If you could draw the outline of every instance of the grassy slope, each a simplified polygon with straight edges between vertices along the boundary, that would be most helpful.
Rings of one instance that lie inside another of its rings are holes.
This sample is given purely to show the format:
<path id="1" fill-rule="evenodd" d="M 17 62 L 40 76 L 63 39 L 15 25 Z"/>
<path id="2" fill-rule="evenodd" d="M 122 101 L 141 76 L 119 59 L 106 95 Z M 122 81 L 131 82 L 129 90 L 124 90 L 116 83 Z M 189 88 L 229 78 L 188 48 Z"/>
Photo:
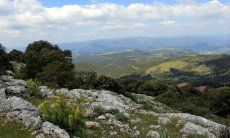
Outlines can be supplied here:
<path id="1" fill-rule="evenodd" d="M 0 138 L 35 138 L 35 136 L 31 135 L 31 132 L 27 130 L 24 126 L 15 122 L 10 121 L 2 117 L 0 117 Z"/>
<path id="2" fill-rule="evenodd" d="M 163 73 L 170 72 L 170 69 L 174 68 L 177 69 L 187 71 L 192 71 L 196 72 L 200 74 L 211 74 L 213 70 L 211 67 L 204 64 L 206 61 L 216 59 L 220 57 L 220 55 L 198 55 L 196 56 L 190 56 L 184 57 L 180 59 L 176 60 L 172 60 L 167 62 L 165 62 L 156 66 L 153 66 L 148 69 L 147 69 L 146 73 L 152 73 L 150 74 L 159 73 Z"/>

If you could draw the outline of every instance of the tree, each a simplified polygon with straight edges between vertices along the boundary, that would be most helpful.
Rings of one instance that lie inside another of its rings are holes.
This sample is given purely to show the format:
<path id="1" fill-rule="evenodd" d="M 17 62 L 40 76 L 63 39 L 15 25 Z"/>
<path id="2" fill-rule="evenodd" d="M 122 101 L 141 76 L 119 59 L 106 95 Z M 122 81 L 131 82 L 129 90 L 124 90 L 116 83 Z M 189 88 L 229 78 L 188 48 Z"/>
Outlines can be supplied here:
<path id="1" fill-rule="evenodd" d="M 97 83 L 98 83 L 97 76 L 96 72 L 91 72 L 79 71 L 81 72 L 76 72 L 76 84 L 78 88 L 87 89 L 96 89 Z"/>
<path id="2" fill-rule="evenodd" d="M 23 62 L 23 57 L 22 59 L 23 52 L 22 52 L 18 50 L 14 49 L 7 55 L 9 59 L 9 60 L 14 61 Z"/>
<path id="3" fill-rule="evenodd" d="M 51 63 L 50 63 L 45 67 L 44 67 L 42 72 L 37 74 L 37 76 L 41 81 L 47 85 L 55 86 L 56 84 L 59 87 L 64 87 L 68 88 L 73 89 L 75 84 L 75 77 L 74 73 L 72 69 L 73 69 L 73 64 L 66 62 L 55 61 Z"/>
<path id="4" fill-rule="evenodd" d="M 211 90 L 209 93 L 208 99 L 209 107 L 214 114 L 224 117 L 228 117 L 226 116 L 230 115 L 230 87 L 225 87 L 223 88 L 219 88 Z"/>
<path id="5" fill-rule="evenodd" d="M 0 44 L 0 76 L 4 71 L 8 70 L 12 70 L 13 69 L 11 64 L 10 63 L 8 58 L 7 55 L 5 47 L 2 46 L 2 44 Z"/>
<path id="6" fill-rule="evenodd" d="M 25 62 L 26 66 L 26 78 L 38 78 L 42 83 L 52 85 L 56 84 L 60 87 L 66 87 L 68 88 L 73 87 L 73 83 L 75 80 L 75 75 L 73 71 L 74 67 L 74 64 L 72 64 L 72 56 L 71 51 L 67 50 L 63 51 L 56 45 L 53 45 L 46 41 L 36 41 L 36 42 L 29 44 L 24 54 L 23 53 L 23 58 Z"/>
<path id="7" fill-rule="evenodd" d="M 169 87 L 169 86 L 170 85 L 165 82 L 161 80 L 157 80 L 153 81 L 147 81 L 142 85 L 138 88 L 138 92 L 141 93 L 152 96 L 156 96 L 168 91 Z"/>
<path id="8" fill-rule="evenodd" d="M 122 87 L 113 79 L 105 76 L 100 76 L 98 79 L 98 84 L 97 84 L 99 89 L 101 89 L 110 90 L 118 93 L 122 93 L 123 91 Z"/>

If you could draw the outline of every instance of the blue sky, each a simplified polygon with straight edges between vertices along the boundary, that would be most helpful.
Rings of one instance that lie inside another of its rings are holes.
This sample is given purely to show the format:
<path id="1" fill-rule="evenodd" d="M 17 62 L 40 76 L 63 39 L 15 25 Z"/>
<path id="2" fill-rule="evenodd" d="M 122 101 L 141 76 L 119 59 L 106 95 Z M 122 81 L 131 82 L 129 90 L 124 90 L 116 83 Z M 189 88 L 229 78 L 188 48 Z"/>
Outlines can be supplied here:
<path id="1" fill-rule="evenodd" d="M 37 40 L 47 40 L 53 43 L 73 42 L 97 39 L 102 39 L 118 37 L 135 37 L 139 36 L 148 37 L 167 37 L 190 36 L 205 36 L 226 35 L 230 35 L 230 0 L 0 0 L 0 43 L 9 48 L 24 47 L 30 43 Z"/>

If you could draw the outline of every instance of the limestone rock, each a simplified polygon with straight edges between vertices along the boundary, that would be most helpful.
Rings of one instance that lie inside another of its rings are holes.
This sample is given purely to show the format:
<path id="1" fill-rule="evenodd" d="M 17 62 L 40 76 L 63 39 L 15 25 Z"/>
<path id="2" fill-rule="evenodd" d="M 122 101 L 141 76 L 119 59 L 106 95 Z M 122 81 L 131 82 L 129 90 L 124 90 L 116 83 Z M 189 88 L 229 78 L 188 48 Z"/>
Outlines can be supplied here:
<path id="1" fill-rule="evenodd" d="M 3 88 L 0 88 L 0 98 L 6 99 L 5 90 L 7 89 Z"/>
<path id="2" fill-rule="evenodd" d="M 0 77 L 0 78 L 3 82 L 8 81 L 10 81 L 14 79 L 14 77 L 13 76 L 3 75 L 1 76 Z"/>
<path id="3" fill-rule="evenodd" d="M 4 83 L 8 86 L 22 86 L 26 87 L 27 86 L 27 82 L 23 80 L 17 79 L 12 79 Z"/>
<path id="4" fill-rule="evenodd" d="M 6 92 L 9 93 L 20 94 L 25 91 L 25 86 L 21 86 L 17 85 L 15 86 L 9 86 L 6 88 Z"/>
<path id="5" fill-rule="evenodd" d="M 208 120 L 202 117 L 198 116 L 185 113 L 165 113 L 160 115 L 168 118 L 171 120 L 172 119 L 177 119 L 183 122 L 193 122 L 202 126 L 208 129 L 214 133 L 215 135 L 219 135 L 219 128 L 225 126 L 214 122 L 210 120 Z"/>
<path id="6" fill-rule="evenodd" d="M 203 136 L 207 136 L 209 138 L 215 138 L 217 137 L 208 130 L 208 129 L 190 122 L 187 122 L 183 128 L 181 130 L 182 133 L 187 134 L 198 134 Z"/>
<path id="7" fill-rule="evenodd" d="M 50 136 L 56 138 L 70 138 L 69 134 L 64 130 L 55 125 L 51 124 L 53 123 L 48 122 L 44 122 L 42 126 L 42 129 L 44 133 L 44 135 L 48 135 L 48 137 Z"/>
<path id="8" fill-rule="evenodd" d="M 146 137 L 149 138 L 160 138 L 160 134 L 156 131 L 150 131 L 148 132 Z"/>
<path id="9" fill-rule="evenodd" d="M 117 96 L 111 94 L 111 92 L 107 91 L 102 91 L 98 97 L 97 100 L 99 102 L 95 102 L 94 101 L 93 106 L 99 106 L 106 110 L 117 109 L 121 112 L 126 112 L 124 111 L 130 107 L 126 105 L 122 99 Z"/>
<path id="10" fill-rule="evenodd" d="M 97 119 L 104 120 L 106 119 L 106 117 L 102 115 L 97 117 L 99 118 Z"/>
<path id="11" fill-rule="evenodd" d="M 38 135 L 37 134 L 36 138 L 46 138 L 44 134 L 42 133 Z"/>
<path id="12" fill-rule="evenodd" d="M 33 111 L 37 110 L 35 106 L 34 106 L 30 103 L 26 101 L 21 98 L 14 96 L 9 98 L 8 97 L 7 102 L 10 106 L 11 110 L 15 111 L 18 110 L 26 110 Z"/>
<path id="13" fill-rule="evenodd" d="M 170 119 L 166 117 L 159 117 L 157 121 L 159 125 L 166 125 L 170 123 L 171 123 Z"/>
<path id="14" fill-rule="evenodd" d="M 85 124 L 85 126 L 89 128 L 96 127 L 100 127 L 100 124 L 96 122 L 90 121 L 86 121 Z"/>
<path id="15" fill-rule="evenodd" d="M 52 90 L 51 90 L 46 86 L 40 86 L 39 89 L 40 87 L 40 91 L 42 95 L 42 96 L 46 97 L 50 97 L 54 95 Z"/>
<path id="16" fill-rule="evenodd" d="M 5 98 L 1 98 L 0 96 L 0 113 L 6 111 L 10 109 L 10 105 Z"/>

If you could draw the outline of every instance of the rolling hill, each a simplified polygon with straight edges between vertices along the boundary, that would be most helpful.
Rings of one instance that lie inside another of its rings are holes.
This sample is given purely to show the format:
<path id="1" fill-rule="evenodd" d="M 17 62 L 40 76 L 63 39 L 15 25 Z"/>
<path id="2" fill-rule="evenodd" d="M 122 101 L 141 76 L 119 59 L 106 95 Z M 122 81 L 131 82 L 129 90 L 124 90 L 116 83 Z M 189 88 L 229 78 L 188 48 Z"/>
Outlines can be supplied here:
<path id="1" fill-rule="evenodd" d="M 162 52 L 161 48 L 162 49 L 169 48 L 173 48 L 186 49 L 187 51 L 191 51 L 201 53 L 226 53 L 230 51 L 230 36 L 217 36 L 215 37 L 171 37 L 167 38 L 147 37 L 142 37 L 122 38 L 104 39 L 98 40 L 94 40 L 81 42 L 63 43 L 57 44 L 62 48 L 71 50 L 73 52 L 74 58 L 76 55 L 83 54 L 105 53 L 108 52 L 121 51 L 129 49 L 136 49 L 146 51 L 158 52 L 159 50 Z"/>

